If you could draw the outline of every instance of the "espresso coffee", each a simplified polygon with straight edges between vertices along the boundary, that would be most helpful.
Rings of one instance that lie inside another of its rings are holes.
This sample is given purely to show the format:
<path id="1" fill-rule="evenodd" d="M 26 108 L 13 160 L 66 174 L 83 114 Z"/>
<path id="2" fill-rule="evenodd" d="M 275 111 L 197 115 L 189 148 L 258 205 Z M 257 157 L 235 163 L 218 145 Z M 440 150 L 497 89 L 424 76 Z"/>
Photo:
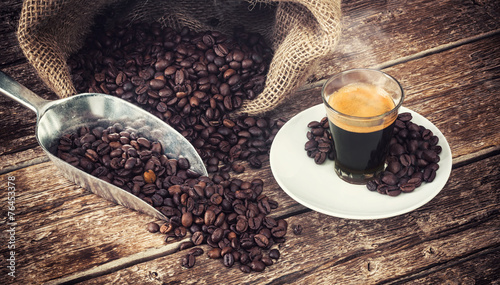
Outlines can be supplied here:
<path id="1" fill-rule="evenodd" d="M 323 97 L 326 105 L 329 124 L 334 144 L 333 151 L 335 162 L 335 170 L 339 177 L 351 183 L 364 184 L 375 175 L 383 171 L 384 165 L 393 131 L 395 121 L 397 117 L 397 107 L 402 99 L 396 98 L 402 94 L 397 92 L 402 89 L 396 89 L 394 95 L 392 86 L 385 85 L 392 80 L 387 80 L 382 72 L 371 70 L 355 70 L 341 78 L 333 78 L 324 85 L 323 92 Z M 372 80 L 364 80 L 368 77 Z M 380 77 L 384 80 L 376 79 Z"/>
<path id="2" fill-rule="evenodd" d="M 354 174 L 362 174 L 366 172 L 373 173 L 377 173 L 383 170 L 385 157 L 387 156 L 389 143 L 391 139 L 393 131 L 393 124 L 389 125 L 385 128 L 377 131 L 363 133 L 351 132 L 337 126 L 330 122 L 330 127 L 333 137 L 337 138 L 334 142 L 335 151 L 334 156 L 337 166 L 341 171 Z"/>

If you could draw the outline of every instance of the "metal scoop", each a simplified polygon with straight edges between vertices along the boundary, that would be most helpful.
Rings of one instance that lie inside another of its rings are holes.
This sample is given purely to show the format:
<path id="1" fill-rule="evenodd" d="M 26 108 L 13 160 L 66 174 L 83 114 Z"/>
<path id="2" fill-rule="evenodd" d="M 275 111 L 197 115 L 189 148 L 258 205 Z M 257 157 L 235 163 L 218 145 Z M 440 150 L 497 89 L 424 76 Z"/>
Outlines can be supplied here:
<path id="1" fill-rule="evenodd" d="M 108 200 L 163 220 L 167 219 L 162 213 L 138 197 L 120 188 L 91 175 L 73 166 L 57 157 L 57 147 L 59 139 L 62 135 L 76 130 L 84 125 L 90 128 L 98 126 L 106 127 L 117 122 L 124 127 L 130 127 L 135 129 L 145 137 L 151 140 L 159 141 L 162 145 L 165 153 L 169 158 L 176 158 L 183 157 L 189 160 L 192 170 L 202 175 L 207 175 L 205 165 L 195 149 L 181 134 L 157 117 L 138 107 L 119 98 L 110 95 L 91 93 L 81 94 L 53 101 L 43 99 L 0 71 L 0 92 L 36 112 L 37 117 L 36 136 L 38 142 L 50 159 L 63 174 L 66 178 Z"/>

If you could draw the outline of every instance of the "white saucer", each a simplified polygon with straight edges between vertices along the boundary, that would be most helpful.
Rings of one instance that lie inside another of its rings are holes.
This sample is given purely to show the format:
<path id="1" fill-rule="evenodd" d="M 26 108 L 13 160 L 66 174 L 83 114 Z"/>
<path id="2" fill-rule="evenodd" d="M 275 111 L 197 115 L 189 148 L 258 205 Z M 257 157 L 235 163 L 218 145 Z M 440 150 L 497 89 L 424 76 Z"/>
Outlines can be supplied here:
<path id="1" fill-rule="evenodd" d="M 320 120 L 327 115 L 324 106 L 320 104 L 303 111 L 292 118 L 281 128 L 274 140 L 270 150 L 270 164 L 272 172 L 279 186 L 292 198 L 301 204 L 311 209 L 332 216 L 353 219 L 378 219 L 392 217 L 412 211 L 425 204 L 435 197 L 445 185 L 450 175 L 452 166 L 452 156 L 450 147 L 446 139 L 436 126 L 419 114 L 404 107 L 400 107 L 400 112 L 410 112 L 413 117 L 412 122 L 430 129 L 439 139 L 439 144 L 442 148 L 439 165 L 435 180 L 430 183 L 424 183 L 414 191 L 410 193 L 402 193 L 398 196 L 393 197 L 369 191 L 364 185 L 352 185 L 342 180 L 335 174 L 333 161 L 327 160 L 323 165 L 317 165 L 312 158 L 308 157 L 304 147 L 307 140 L 306 135 L 309 130 L 307 126 L 309 122 Z"/>

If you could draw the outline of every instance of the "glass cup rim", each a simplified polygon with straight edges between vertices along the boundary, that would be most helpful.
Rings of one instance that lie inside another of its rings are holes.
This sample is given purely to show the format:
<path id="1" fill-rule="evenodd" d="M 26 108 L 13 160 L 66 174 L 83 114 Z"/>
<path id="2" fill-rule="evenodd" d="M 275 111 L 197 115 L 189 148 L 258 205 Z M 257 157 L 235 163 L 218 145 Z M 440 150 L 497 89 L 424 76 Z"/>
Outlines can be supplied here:
<path id="1" fill-rule="evenodd" d="M 404 91 L 399 81 L 392 76 L 382 71 L 377 69 L 361 68 L 351 69 L 345 70 L 334 75 L 329 78 L 323 85 L 321 90 L 321 94 L 324 105 L 331 111 L 343 117 L 354 120 L 364 120 L 369 121 L 374 120 L 378 120 L 387 116 L 397 110 L 401 107 L 405 97 Z M 393 109 L 382 114 L 375 116 L 365 117 L 349 115 L 336 110 L 329 104 L 325 98 L 324 94 L 326 86 L 332 81 L 337 78 L 341 75 L 348 73 L 352 73 L 353 72 L 375 72 L 379 73 L 388 78 L 396 83 L 399 88 L 401 92 L 401 97 L 398 103 Z"/>

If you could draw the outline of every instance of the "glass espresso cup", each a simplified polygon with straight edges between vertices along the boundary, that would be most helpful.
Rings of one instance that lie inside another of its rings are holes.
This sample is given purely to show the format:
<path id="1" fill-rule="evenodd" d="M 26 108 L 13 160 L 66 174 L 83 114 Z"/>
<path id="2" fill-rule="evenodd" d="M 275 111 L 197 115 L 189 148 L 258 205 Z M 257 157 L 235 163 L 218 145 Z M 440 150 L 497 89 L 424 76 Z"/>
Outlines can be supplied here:
<path id="1" fill-rule="evenodd" d="M 357 184 L 364 184 L 378 174 L 383 171 L 388 150 L 399 108 L 402 104 L 404 97 L 403 89 L 397 80 L 381 71 L 369 69 L 352 69 L 340 73 L 328 79 L 325 83 L 321 91 L 328 118 L 334 144 L 335 171 L 340 178 L 350 183 Z"/>

